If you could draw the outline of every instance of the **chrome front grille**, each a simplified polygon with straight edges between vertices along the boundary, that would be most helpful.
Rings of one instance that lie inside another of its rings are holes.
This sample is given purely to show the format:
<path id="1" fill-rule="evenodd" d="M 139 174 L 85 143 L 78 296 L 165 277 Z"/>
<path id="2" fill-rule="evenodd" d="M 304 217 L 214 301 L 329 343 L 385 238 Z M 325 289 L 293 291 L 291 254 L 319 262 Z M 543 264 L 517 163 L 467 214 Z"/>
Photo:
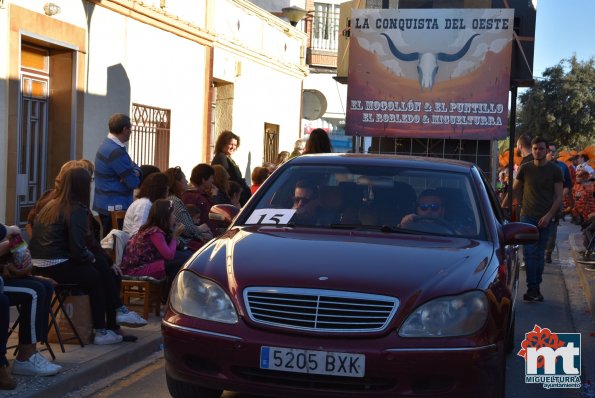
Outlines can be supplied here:
<path id="1" fill-rule="evenodd" d="M 383 330 L 392 318 L 398 307 L 400 301 L 394 297 L 328 290 L 287 288 L 253 287 L 245 289 L 244 298 L 250 319 L 259 323 L 292 329 L 333 332 L 373 332 Z"/>

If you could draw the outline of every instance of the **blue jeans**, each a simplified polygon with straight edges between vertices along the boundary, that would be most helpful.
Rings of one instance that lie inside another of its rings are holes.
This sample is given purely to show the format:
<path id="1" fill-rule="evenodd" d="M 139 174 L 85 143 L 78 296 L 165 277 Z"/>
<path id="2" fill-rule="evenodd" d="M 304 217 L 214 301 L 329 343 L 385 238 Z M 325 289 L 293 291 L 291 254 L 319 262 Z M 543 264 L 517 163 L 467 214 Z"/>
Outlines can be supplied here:
<path id="1" fill-rule="evenodd" d="M 545 264 L 544 257 L 548 239 L 552 228 L 555 224 L 551 223 L 545 228 L 539 228 L 539 238 L 536 243 L 524 245 L 524 257 L 526 268 L 526 281 L 528 289 L 538 289 L 542 281 L 542 276 Z M 538 218 L 523 215 L 519 221 L 537 226 L 539 221 Z"/>

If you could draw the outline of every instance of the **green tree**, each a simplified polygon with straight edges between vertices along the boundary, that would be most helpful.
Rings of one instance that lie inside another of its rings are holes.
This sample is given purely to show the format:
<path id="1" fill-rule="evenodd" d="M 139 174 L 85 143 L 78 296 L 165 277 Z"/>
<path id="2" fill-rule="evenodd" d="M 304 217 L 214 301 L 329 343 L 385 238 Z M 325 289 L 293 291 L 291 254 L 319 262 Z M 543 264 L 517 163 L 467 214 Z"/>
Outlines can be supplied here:
<path id="1" fill-rule="evenodd" d="M 595 135 L 595 58 L 591 58 L 587 61 L 578 61 L 574 55 L 571 59 L 563 59 L 556 65 L 545 70 L 543 74 L 543 79 L 537 80 L 535 85 L 519 96 L 519 105 L 516 131 L 518 135 L 525 133 L 534 136 L 538 134 L 543 136 L 559 145 L 574 148 L 582 148 L 593 143 Z"/>

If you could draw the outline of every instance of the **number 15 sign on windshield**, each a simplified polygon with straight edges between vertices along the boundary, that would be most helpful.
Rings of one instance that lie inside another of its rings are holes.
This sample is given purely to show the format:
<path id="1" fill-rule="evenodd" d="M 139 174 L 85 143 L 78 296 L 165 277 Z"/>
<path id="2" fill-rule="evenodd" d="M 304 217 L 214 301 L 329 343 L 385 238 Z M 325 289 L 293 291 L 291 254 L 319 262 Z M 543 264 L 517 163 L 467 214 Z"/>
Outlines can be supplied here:
<path id="1" fill-rule="evenodd" d="M 348 99 L 346 133 L 351 135 L 370 136 L 467 139 L 497 139 L 506 137 L 514 9 L 352 9 L 348 86 Z"/>

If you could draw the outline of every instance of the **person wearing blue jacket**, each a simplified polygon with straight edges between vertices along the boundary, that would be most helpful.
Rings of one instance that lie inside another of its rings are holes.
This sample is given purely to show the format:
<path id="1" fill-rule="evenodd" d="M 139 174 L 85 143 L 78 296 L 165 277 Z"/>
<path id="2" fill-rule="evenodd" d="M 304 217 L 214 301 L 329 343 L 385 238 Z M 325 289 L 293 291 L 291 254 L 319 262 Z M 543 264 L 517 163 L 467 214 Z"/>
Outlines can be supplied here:
<path id="1" fill-rule="evenodd" d="M 102 222 L 104 237 L 111 229 L 110 211 L 126 210 L 132 202 L 134 189 L 139 186 L 142 175 L 140 167 L 134 163 L 127 152 L 125 144 L 130 138 L 132 125 L 128 115 L 118 113 L 111 116 L 108 123 L 109 133 L 98 149 L 95 158 L 95 184 L 93 208 L 99 213 Z"/>

